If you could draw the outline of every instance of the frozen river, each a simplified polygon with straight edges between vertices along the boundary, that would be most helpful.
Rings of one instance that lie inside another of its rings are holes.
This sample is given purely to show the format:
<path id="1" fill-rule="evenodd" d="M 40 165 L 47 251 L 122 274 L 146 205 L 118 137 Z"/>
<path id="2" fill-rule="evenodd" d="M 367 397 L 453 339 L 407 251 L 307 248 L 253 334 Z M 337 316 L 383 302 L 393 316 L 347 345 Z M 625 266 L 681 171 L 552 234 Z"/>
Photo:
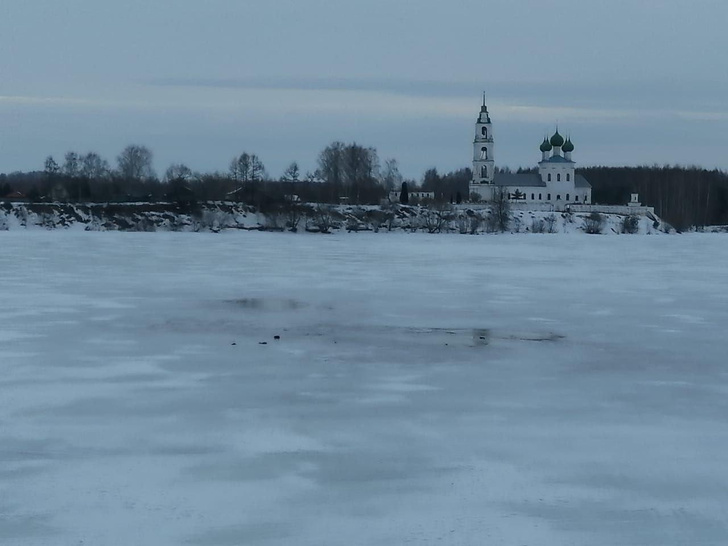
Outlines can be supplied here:
<path id="1" fill-rule="evenodd" d="M 404 545 L 607 546 L 726 545 L 728 535 L 728 237 L 717 235 L 643 236 L 348 234 L 325 236 L 256 233 L 186 234 L 77 233 L 56 231 L 0 233 L 0 544 L 66 546 Z"/>

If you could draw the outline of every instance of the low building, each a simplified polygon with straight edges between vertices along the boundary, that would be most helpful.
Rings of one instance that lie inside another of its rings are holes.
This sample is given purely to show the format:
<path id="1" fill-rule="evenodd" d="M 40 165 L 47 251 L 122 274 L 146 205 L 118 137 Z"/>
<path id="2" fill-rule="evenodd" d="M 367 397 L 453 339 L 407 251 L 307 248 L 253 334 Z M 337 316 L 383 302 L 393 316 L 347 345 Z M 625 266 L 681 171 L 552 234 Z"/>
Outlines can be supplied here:
<path id="1" fill-rule="evenodd" d="M 424 200 L 434 200 L 435 196 L 434 192 L 427 191 L 413 190 L 409 190 L 408 195 L 409 199 Z M 401 190 L 393 190 L 389 192 L 389 198 L 390 202 L 395 202 L 400 203 Z"/>

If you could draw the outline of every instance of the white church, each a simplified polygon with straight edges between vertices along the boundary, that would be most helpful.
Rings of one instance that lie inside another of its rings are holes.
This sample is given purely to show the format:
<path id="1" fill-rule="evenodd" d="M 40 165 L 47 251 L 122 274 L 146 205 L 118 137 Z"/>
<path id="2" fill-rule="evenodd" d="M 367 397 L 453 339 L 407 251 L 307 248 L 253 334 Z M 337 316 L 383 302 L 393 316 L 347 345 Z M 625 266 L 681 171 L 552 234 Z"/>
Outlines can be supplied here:
<path id="1" fill-rule="evenodd" d="M 479 116 L 476 122 L 475 131 L 473 163 L 473 179 L 470 185 L 470 195 L 476 194 L 484 201 L 491 201 L 496 191 L 501 189 L 506 192 L 509 200 L 522 203 L 542 203 L 551 204 L 559 210 L 571 205 L 591 205 L 592 188 L 588 181 L 582 176 L 575 173 L 575 163 L 572 159 L 574 146 L 570 139 L 564 139 L 557 130 L 550 139 L 545 138 L 540 147 L 542 158 L 538 165 L 538 173 L 513 174 L 509 173 L 495 173 L 494 148 L 494 138 L 491 121 L 484 96 Z"/>

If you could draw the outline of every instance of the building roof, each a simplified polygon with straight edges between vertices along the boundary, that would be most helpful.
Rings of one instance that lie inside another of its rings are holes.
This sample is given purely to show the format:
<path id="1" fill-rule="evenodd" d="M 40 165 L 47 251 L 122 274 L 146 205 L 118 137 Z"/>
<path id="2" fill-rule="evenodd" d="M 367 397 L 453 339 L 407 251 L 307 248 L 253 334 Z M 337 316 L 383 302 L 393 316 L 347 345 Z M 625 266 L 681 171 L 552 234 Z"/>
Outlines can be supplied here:
<path id="1" fill-rule="evenodd" d="M 525 173 L 521 174 L 505 173 L 496 173 L 494 180 L 494 185 L 500 186 L 517 187 L 546 187 L 546 183 L 543 182 L 540 175 L 536 173 Z"/>
<path id="2" fill-rule="evenodd" d="M 542 181 L 540 174 L 536 173 L 525 173 L 521 174 L 505 173 L 496 173 L 494 180 L 494 185 L 498 186 L 517 187 L 547 187 L 546 183 Z M 574 187 L 587 189 L 592 187 L 583 175 L 576 174 L 574 178 Z"/>
<path id="3" fill-rule="evenodd" d="M 590 183 L 588 182 L 584 176 L 578 174 L 576 175 L 575 176 L 575 180 L 574 184 L 576 188 L 590 188 L 592 187 Z"/>
<path id="4" fill-rule="evenodd" d="M 549 158 L 545 160 L 541 161 L 541 163 L 547 162 L 552 163 L 574 163 L 573 161 L 565 159 L 563 156 L 558 155 L 554 155 Z"/>

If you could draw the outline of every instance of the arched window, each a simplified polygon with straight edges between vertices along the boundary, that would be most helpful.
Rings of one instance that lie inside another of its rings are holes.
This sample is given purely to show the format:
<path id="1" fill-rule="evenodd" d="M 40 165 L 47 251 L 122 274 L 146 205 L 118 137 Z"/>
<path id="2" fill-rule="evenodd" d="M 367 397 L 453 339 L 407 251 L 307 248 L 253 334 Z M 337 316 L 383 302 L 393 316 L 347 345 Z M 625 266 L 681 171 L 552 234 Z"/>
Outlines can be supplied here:
<path id="1" fill-rule="evenodd" d="M 557 175 L 557 181 L 559 181 L 560 183 L 561 179 L 561 175 L 559 172 Z"/>
<path id="2" fill-rule="evenodd" d="M 481 160 L 487 160 L 488 158 L 488 151 L 486 147 L 482 147 L 481 150 Z"/>
<path id="3" fill-rule="evenodd" d="M 567 181 L 571 181 L 570 173 L 567 173 L 566 175 L 566 179 Z"/>
<path id="4" fill-rule="evenodd" d="M 481 132 L 482 136 L 485 138 L 487 138 L 487 129 L 486 127 L 482 127 Z"/>
<path id="5" fill-rule="evenodd" d="M 575 197 L 575 201 L 578 202 L 579 202 L 579 197 L 577 194 Z"/>
<path id="6" fill-rule="evenodd" d="M 550 201 L 551 199 L 551 195 L 549 192 L 547 195 L 547 200 Z"/>
<path id="7" fill-rule="evenodd" d="M 480 171 L 481 178 L 487 178 L 488 176 L 488 171 L 487 166 L 482 166 L 481 169 L 481 173 Z"/>
<path id="8" fill-rule="evenodd" d="M 552 180 L 552 176 L 550 172 L 547 177 L 548 182 L 551 182 Z"/>
<path id="9" fill-rule="evenodd" d="M 566 200 L 569 201 L 570 199 L 570 194 L 566 194 Z"/>
<path id="10" fill-rule="evenodd" d="M 538 199 L 541 200 L 542 200 L 542 195 L 540 192 L 539 195 Z"/>
<path id="11" fill-rule="evenodd" d="M 531 200 L 535 200 L 535 195 L 533 192 L 531 195 Z"/>
<path id="12" fill-rule="evenodd" d="M 559 195 L 558 193 L 556 199 L 559 200 L 561 199 L 560 193 Z"/>

